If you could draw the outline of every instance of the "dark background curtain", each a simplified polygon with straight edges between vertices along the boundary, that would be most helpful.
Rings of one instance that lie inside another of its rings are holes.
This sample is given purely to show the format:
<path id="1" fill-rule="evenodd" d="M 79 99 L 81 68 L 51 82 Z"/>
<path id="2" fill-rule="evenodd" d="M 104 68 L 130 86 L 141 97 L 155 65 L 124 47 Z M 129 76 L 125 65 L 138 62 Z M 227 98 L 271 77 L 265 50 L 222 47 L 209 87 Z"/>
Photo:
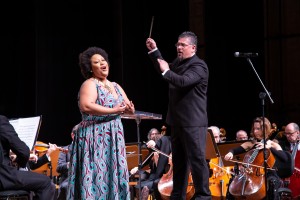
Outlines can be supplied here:
<path id="1" fill-rule="evenodd" d="M 137 110 L 163 115 L 162 120 L 141 120 L 140 131 L 142 140 L 146 140 L 147 131 L 154 127 L 160 129 L 164 123 L 168 102 L 167 85 L 153 68 L 148 56 L 145 41 L 149 34 L 151 20 L 154 15 L 152 35 L 166 60 L 171 61 L 176 57 L 175 44 L 180 33 L 187 30 L 193 31 L 199 36 L 198 55 L 207 62 L 210 72 L 208 95 L 208 110 L 209 124 L 225 128 L 229 140 L 235 138 L 235 132 L 241 128 L 249 132 L 251 123 L 254 118 L 262 115 L 262 106 L 259 94 L 263 89 L 253 70 L 244 58 L 234 58 L 234 52 L 258 52 L 260 57 L 251 59 L 262 81 L 270 92 L 275 103 L 271 104 L 268 98 L 265 99 L 265 116 L 280 127 L 292 121 L 299 123 L 300 97 L 297 89 L 299 85 L 300 31 L 300 4 L 298 0 L 246 0 L 242 1 L 190 0 L 170 0 L 160 1 L 156 0 L 106 1 L 81 1 L 47 2 L 43 1 L 23 2 L 7 2 L 8 6 L 2 8 L 1 16 L 2 36 L 2 60 L 0 87 L 0 113 L 10 118 L 28 117 L 42 115 L 42 123 L 38 140 L 64 145 L 70 142 L 70 133 L 73 126 L 80 122 L 81 118 L 77 103 L 78 92 L 83 79 L 78 64 L 78 54 L 91 46 L 101 47 L 108 52 L 111 65 L 109 79 L 120 84 L 134 103 Z M 136 124 L 134 120 L 123 119 L 126 142 L 137 142 Z"/>

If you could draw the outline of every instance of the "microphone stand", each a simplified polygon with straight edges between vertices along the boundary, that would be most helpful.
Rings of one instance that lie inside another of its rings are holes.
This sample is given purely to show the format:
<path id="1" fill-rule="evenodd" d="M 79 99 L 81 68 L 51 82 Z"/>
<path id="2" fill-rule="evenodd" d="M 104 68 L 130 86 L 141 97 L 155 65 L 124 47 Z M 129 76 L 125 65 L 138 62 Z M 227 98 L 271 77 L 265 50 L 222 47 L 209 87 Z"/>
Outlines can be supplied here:
<path id="1" fill-rule="evenodd" d="M 264 85 L 258 74 L 255 69 L 253 64 L 252 63 L 250 58 L 248 56 L 247 60 L 251 66 L 256 75 L 262 86 L 265 92 L 268 96 L 271 103 L 273 104 L 274 102 L 270 95 L 271 95 L 269 91 L 268 93 L 268 91 Z"/>
<path id="2" fill-rule="evenodd" d="M 138 167 L 139 177 L 138 181 L 139 191 L 138 190 L 139 196 L 139 200 L 141 200 L 142 199 L 141 194 L 141 172 L 142 166 L 141 159 L 142 161 L 141 154 L 141 150 L 140 133 L 140 129 L 139 127 L 141 122 L 141 118 L 138 114 L 135 120 L 137 125 L 137 132 L 138 148 Z"/>
<path id="3" fill-rule="evenodd" d="M 138 167 L 139 177 L 138 181 L 139 193 L 139 200 L 141 200 L 141 180 L 142 158 L 141 149 L 140 132 L 140 127 L 141 119 L 162 119 L 161 115 L 159 114 L 150 113 L 139 111 L 135 111 L 135 113 L 133 114 L 124 114 L 120 117 L 127 119 L 135 119 L 137 127 L 137 131 L 138 155 Z"/>
<path id="4" fill-rule="evenodd" d="M 264 105 L 265 105 L 264 100 L 266 96 L 266 93 L 262 92 L 259 94 L 259 98 L 261 99 L 262 110 L 263 126 L 263 139 L 264 137 L 263 142 L 264 140 L 263 145 L 264 143 L 263 149 L 264 155 L 263 153 L 264 161 L 264 167 L 265 177 L 264 177 L 266 192 L 266 200 L 268 200 L 267 182 L 267 169 L 266 152 L 266 139 L 265 126 L 265 122 Z"/>
<path id="5" fill-rule="evenodd" d="M 250 58 L 248 57 L 247 56 L 247 60 L 250 65 L 255 73 L 257 77 L 265 92 L 261 92 L 259 95 L 259 97 L 261 100 L 262 109 L 263 127 L 263 135 L 264 141 L 263 145 L 264 159 L 264 166 L 265 178 L 264 176 L 266 195 L 266 200 L 268 200 L 267 182 L 267 168 L 266 151 L 266 141 L 265 124 L 265 104 L 264 100 L 267 94 L 271 103 L 273 104 L 274 102 L 270 95 L 270 94 L 264 85 L 258 74 L 255 69 L 253 64 L 252 63 Z"/>

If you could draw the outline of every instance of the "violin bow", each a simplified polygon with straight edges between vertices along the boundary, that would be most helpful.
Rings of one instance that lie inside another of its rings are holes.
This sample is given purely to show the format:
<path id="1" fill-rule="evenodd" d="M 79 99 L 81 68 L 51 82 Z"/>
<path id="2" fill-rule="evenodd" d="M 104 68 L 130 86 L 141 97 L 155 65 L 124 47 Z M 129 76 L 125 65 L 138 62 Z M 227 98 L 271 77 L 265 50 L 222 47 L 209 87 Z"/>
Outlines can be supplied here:
<path id="1" fill-rule="evenodd" d="M 171 159 L 172 159 L 172 156 L 169 155 L 161 151 L 154 147 L 150 147 L 150 148 L 158 153 L 159 153 Z M 144 143 L 146 144 L 145 140 Z"/>
<path id="2" fill-rule="evenodd" d="M 210 163 L 219 168 L 223 170 L 227 173 L 232 175 L 236 175 L 234 173 L 216 164 L 210 161 L 209 163 Z"/>
<path id="3" fill-rule="evenodd" d="M 154 153 L 153 151 L 142 163 L 141 165 L 143 166 L 146 162 Z"/>
<path id="4" fill-rule="evenodd" d="M 246 163 L 231 159 L 232 160 L 228 160 L 228 161 L 236 163 L 241 164 L 244 166 L 244 165 L 248 165 L 254 167 L 260 168 L 264 168 L 264 166 L 254 165 L 255 164 Z M 269 168 L 269 167 L 266 169 L 273 170 L 275 171 L 277 169 Z"/>

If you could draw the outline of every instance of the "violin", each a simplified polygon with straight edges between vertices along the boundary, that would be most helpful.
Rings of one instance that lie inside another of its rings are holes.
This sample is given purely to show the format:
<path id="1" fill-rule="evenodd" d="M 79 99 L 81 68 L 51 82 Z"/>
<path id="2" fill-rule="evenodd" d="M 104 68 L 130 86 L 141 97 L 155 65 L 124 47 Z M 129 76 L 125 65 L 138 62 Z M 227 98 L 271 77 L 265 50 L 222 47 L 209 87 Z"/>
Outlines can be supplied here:
<path id="1" fill-rule="evenodd" d="M 35 145 L 34 146 L 35 151 L 38 153 L 43 153 L 47 151 L 49 149 L 50 145 L 47 144 L 40 141 L 36 141 Z M 68 153 L 68 149 L 64 149 L 63 147 L 57 147 L 58 150 L 64 153 Z"/>
<path id="2" fill-rule="evenodd" d="M 40 156 L 39 154 L 45 153 L 49 148 L 51 146 L 49 145 L 39 141 L 36 141 L 36 144 L 34 146 L 34 150 L 29 152 L 31 153 L 29 154 L 32 154 Z M 18 167 L 17 163 L 15 162 L 16 156 L 10 149 L 10 154 L 9 154 L 11 161 L 11 165 L 17 167 Z M 57 147 L 57 149 L 64 153 L 68 153 L 68 149 L 65 149 L 61 147 Z M 29 160 L 33 159 L 30 156 Z"/>

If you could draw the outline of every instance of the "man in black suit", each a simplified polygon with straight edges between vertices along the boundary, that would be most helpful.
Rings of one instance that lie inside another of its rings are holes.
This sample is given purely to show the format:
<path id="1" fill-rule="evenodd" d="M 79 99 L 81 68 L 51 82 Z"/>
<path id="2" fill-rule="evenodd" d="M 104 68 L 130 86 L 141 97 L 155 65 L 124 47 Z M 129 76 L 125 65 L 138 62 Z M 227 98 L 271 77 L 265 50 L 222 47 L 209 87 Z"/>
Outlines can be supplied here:
<path id="1" fill-rule="evenodd" d="M 67 153 L 61 152 L 60 152 L 58 160 L 58 162 L 56 170 L 59 174 L 60 173 L 59 183 L 58 200 L 64 200 L 66 199 L 66 195 L 68 184 L 68 171 L 70 164 L 70 159 L 72 143 L 67 146 L 63 147 L 69 151 Z M 77 132 L 78 125 L 77 125 L 75 126 L 74 126 L 71 132 L 71 136 L 72 140 L 73 141 L 76 130 Z"/>
<path id="2" fill-rule="evenodd" d="M 28 161 L 29 160 L 30 150 L 26 144 L 19 138 L 13 127 L 5 116 L 0 115 L 0 150 L 3 154 L 0 159 L 0 190 L 16 190 L 20 189 L 24 190 L 33 191 L 35 194 L 34 199 L 38 199 L 42 200 L 49 199 L 54 199 L 55 191 L 55 187 L 53 187 L 52 183 L 50 178 L 44 175 L 29 171 L 23 171 L 19 170 L 14 166 L 12 166 L 11 160 L 9 155 L 11 150 L 16 156 L 15 162 L 21 167 L 25 168 Z"/>
<path id="3" fill-rule="evenodd" d="M 189 172 L 191 169 L 195 191 L 194 199 L 211 199 L 211 194 L 209 188 L 209 170 L 205 159 L 207 127 L 207 102 L 206 97 L 209 73 L 206 63 L 196 55 L 197 45 L 197 36 L 192 32 L 184 32 L 179 35 L 177 43 L 175 44 L 177 51 L 177 57 L 170 65 L 164 61 L 160 52 L 157 47 L 156 42 L 151 38 L 146 39 L 146 46 L 149 50 L 148 54 L 153 62 L 155 67 L 162 75 L 163 79 L 169 83 L 169 102 L 166 123 L 171 126 L 172 147 L 173 175 L 173 189 L 171 199 L 185 199 Z"/>

